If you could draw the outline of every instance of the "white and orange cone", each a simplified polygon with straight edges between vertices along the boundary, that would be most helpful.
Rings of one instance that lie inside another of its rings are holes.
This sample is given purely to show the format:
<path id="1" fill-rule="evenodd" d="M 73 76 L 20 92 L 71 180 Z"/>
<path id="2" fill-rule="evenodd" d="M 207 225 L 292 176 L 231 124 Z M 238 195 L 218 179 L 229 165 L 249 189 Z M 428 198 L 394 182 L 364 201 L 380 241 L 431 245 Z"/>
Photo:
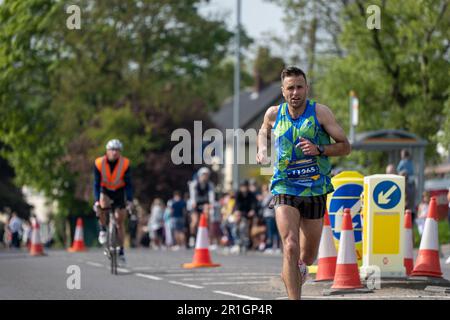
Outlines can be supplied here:
<path id="1" fill-rule="evenodd" d="M 331 288 L 334 289 L 353 289 L 362 288 L 358 267 L 352 221 L 350 210 L 347 207 L 344 211 L 341 231 L 335 276 L 333 284 Z"/>
<path id="2" fill-rule="evenodd" d="M 31 256 L 41 256 L 45 255 L 43 250 L 43 246 L 40 239 L 40 227 L 38 222 L 36 218 L 32 219 L 32 232 L 30 250 L 29 252 Z"/>
<path id="3" fill-rule="evenodd" d="M 77 220 L 74 239 L 72 246 L 67 250 L 70 252 L 81 252 L 86 251 L 86 248 L 84 243 L 83 230 L 83 221 L 81 217 L 80 216 Z"/>
<path id="4" fill-rule="evenodd" d="M 404 253 L 404 265 L 407 277 L 408 276 L 410 276 L 414 266 L 413 257 L 413 250 L 412 227 L 412 217 L 411 210 L 407 209 L 405 213 L 405 222 L 404 226 L 405 230 Z"/>
<path id="5" fill-rule="evenodd" d="M 417 276 L 427 276 L 431 277 L 442 278 L 442 274 L 440 265 L 439 254 L 438 225 L 438 219 L 436 198 L 432 197 L 429 204 L 428 212 L 420 245 L 419 251 L 414 268 L 411 275 L 412 277 Z"/>
<path id="6" fill-rule="evenodd" d="M 326 281 L 333 280 L 335 275 L 336 266 L 337 258 L 337 254 L 330 223 L 328 212 L 326 210 L 324 217 L 324 223 L 320 242 L 318 258 L 318 267 L 316 276 L 315 281 Z"/>
<path id="7" fill-rule="evenodd" d="M 221 264 L 214 264 L 211 259 L 209 249 L 209 245 L 208 228 L 206 214 L 202 212 L 200 219 L 197 235 L 196 244 L 195 250 L 192 263 L 187 263 L 183 264 L 183 268 L 192 269 L 190 268 L 213 267 L 217 267 Z"/>

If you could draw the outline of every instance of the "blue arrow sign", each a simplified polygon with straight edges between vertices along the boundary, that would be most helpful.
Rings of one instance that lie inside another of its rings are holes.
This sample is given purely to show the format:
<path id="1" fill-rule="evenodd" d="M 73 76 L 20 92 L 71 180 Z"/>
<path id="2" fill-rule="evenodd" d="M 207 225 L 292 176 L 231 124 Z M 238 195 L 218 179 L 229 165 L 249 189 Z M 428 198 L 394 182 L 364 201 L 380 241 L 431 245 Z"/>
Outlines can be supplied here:
<path id="1" fill-rule="evenodd" d="M 398 205 L 400 201 L 401 197 L 401 190 L 399 186 L 395 183 L 391 181 L 383 181 L 375 187 L 373 195 L 373 199 L 377 205 L 379 207 L 383 209 L 390 209 Z"/>

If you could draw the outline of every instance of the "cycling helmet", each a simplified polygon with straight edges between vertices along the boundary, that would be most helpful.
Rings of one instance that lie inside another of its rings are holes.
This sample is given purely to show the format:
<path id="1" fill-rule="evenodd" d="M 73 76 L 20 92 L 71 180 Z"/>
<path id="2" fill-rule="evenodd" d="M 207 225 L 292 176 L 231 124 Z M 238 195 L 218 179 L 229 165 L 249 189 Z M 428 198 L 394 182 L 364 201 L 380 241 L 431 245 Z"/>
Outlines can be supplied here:
<path id="1" fill-rule="evenodd" d="M 106 149 L 108 150 L 112 149 L 121 150 L 122 152 L 123 147 L 122 143 L 117 139 L 113 139 L 109 141 L 108 142 L 106 145 Z"/>

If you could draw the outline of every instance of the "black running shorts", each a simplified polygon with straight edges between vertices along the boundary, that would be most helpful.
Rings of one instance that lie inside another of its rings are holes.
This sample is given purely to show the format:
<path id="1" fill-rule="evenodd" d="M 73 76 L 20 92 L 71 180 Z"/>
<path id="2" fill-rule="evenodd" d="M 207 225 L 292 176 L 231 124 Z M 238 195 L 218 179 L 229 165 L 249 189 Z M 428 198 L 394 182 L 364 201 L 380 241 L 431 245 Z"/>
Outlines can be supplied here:
<path id="1" fill-rule="evenodd" d="M 326 209 L 327 195 L 313 196 L 308 197 L 296 196 L 283 194 L 279 194 L 273 196 L 272 200 L 269 206 L 271 208 L 276 208 L 281 205 L 287 205 L 296 208 L 299 212 L 302 218 L 309 219 L 319 219 L 323 218 Z"/>

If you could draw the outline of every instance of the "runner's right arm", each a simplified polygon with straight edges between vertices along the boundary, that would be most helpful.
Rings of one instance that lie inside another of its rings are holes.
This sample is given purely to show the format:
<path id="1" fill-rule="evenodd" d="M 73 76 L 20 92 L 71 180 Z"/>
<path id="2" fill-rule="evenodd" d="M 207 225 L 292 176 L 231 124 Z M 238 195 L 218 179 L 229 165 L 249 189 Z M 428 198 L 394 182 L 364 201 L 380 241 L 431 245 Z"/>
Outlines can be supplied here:
<path id="1" fill-rule="evenodd" d="M 268 163 L 267 154 L 267 143 L 270 138 L 272 129 L 275 123 L 278 111 L 279 106 L 272 106 L 266 111 L 262 125 L 258 133 L 257 144 L 258 151 L 256 157 L 257 163 L 264 164 Z"/>

